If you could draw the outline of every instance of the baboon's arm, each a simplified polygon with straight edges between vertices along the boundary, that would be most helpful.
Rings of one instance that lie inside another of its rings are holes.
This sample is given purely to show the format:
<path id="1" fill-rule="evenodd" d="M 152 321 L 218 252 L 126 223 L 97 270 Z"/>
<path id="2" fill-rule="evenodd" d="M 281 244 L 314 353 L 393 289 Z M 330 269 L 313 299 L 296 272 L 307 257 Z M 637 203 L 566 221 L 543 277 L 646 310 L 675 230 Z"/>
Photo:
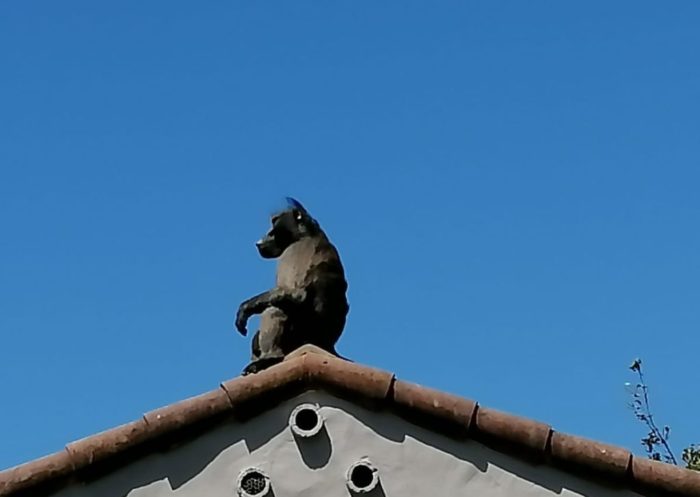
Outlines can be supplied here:
<path id="1" fill-rule="evenodd" d="M 236 316 L 235 327 L 241 334 L 245 336 L 247 332 L 246 326 L 248 320 L 252 315 L 259 314 L 269 307 L 276 307 L 288 314 L 293 313 L 295 309 L 305 304 L 307 300 L 307 292 L 302 289 L 273 288 L 272 290 L 260 294 L 245 301 L 240 305 Z"/>

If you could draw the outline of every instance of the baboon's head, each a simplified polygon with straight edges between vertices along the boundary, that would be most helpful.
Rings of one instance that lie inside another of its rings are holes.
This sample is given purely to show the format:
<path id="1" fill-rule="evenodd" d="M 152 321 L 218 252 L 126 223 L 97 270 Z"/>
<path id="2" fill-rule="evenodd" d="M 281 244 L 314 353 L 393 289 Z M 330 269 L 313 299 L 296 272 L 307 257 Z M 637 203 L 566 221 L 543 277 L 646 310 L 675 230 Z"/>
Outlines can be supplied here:
<path id="1" fill-rule="evenodd" d="M 299 202 L 291 198 L 287 198 L 288 206 L 286 209 L 272 216 L 271 221 L 272 226 L 269 232 L 260 240 L 256 242 L 256 246 L 260 254 L 263 258 L 275 258 L 280 256 L 288 246 L 305 237 L 316 235 L 321 231 L 319 225 Z"/>

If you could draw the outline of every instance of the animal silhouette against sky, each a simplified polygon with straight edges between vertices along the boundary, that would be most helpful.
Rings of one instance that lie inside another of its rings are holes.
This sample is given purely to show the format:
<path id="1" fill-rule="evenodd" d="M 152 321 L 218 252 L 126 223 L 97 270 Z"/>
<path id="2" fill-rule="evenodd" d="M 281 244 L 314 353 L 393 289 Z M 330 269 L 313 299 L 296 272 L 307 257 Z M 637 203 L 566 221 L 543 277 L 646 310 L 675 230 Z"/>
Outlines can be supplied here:
<path id="1" fill-rule="evenodd" d="M 278 258 L 278 262 L 275 287 L 245 301 L 239 306 L 235 323 L 237 329 L 243 336 L 247 334 L 246 326 L 249 317 L 255 314 L 261 315 L 259 328 L 252 340 L 252 361 L 244 370 L 243 374 L 254 373 L 281 361 L 286 355 L 304 344 L 312 344 L 336 355 L 335 346 L 344 328 L 349 307 L 346 296 L 347 286 L 343 267 L 337 251 L 317 222 L 298 201 L 288 198 L 288 208 L 271 217 L 271 230 L 255 244 L 262 258 Z"/>

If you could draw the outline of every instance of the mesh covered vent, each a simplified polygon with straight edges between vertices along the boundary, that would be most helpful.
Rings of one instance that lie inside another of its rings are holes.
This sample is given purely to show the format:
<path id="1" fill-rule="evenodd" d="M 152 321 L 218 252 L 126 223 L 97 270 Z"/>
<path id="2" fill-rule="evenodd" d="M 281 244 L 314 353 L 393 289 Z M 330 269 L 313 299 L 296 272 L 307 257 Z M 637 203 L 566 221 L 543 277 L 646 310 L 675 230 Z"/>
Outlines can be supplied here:
<path id="1" fill-rule="evenodd" d="M 238 480 L 238 493 L 243 497 L 262 497 L 268 494 L 270 490 L 270 481 L 268 476 L 260 470 L 253 468 L 249 468 L 241 473 Z"/>
<path id="2" fill-rule="evenodd" d="M 241 487 L 243 491 L 250 495 L 256 495 L 260 494 L 265 490 L 266 484 L 266 480 L 265 476 L 257 472 L 251 472 L 243 477 L 241 483 Z"/>

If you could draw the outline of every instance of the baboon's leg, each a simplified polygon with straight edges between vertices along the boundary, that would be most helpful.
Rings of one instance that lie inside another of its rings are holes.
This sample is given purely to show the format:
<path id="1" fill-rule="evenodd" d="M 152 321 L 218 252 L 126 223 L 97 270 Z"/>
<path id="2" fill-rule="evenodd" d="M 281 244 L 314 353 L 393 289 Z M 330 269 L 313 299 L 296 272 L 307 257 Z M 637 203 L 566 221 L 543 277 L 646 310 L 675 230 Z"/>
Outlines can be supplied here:
<path id="1" fill-rule="evenodd" d="M 262 312 L 260 319 L 260 327 L 258 331 L 258 341 L 260 353 L 259 358 L 278 357 L 284 357 L 284 339 L 289 327 L 289 322 L 287 314 L 277 307 L 269 307 Z"/>
<path id="2" fill-rule="evenodd" d="M 260 358 L 261 353 L 259 341 L 260 330 L 258 330 L 254 335 L 251 344 L 252 352 L 251 357 L 251 361 L 255 361 L 255 360 Z"/>
<path id="3" fill-rule="evenodd" d="M 271 357 L 273 358 L 261 358 L 251 362 L 244 369 L 242 373 L 243 376 L 256 373 L 276 364 L 277 364 L 283 360 L 282 356 L 277 358 Z"/>
<path id="4" fill-rule="evenodd" d="M 269 307 L 261 314 L 260 323 L 260 327 L 253 339 L 252 349 L 253 350 L 251 363 L 244 369 L 243 374 L 248 374 L 256 372 L 266 368 L 282 360 L 285 355 L 285 335 L 289 333 L 288 319 L 286 313 L 275 307 Z"/>

